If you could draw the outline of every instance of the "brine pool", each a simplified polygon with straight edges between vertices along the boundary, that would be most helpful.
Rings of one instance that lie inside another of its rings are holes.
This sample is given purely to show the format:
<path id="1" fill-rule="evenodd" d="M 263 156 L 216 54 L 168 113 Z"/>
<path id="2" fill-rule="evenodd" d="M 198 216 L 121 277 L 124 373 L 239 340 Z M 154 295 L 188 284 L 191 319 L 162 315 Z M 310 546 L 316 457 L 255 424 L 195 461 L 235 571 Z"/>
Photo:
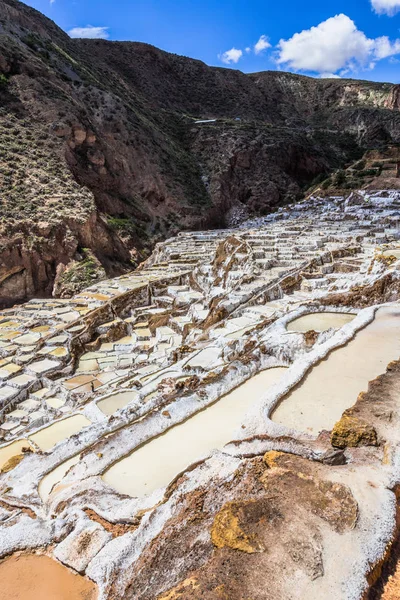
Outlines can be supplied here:
<path id="1" fill-rule="evenodd" d="M 356 402 L 359 392 L 368 390 L 368 382 L 385 372 L 390 361 L 400 358 L 400 305 L 394 307 L 383 307 L 378 310 L 373 321 L 358 333 L 344 346 L 333 351 L 310 371 L 302 381 L 287 396 L 283 398 L 271 417 L 274 422 L 296 430 L 317 434 L 323 429 L 330 430 L 341 417 L 343 411 L 352 406 Z"/>
<path id="2" fill-rule="evenodd" d="M 252 404 L 259 398 L 265 394 L 268 388 L 279 381 L 287 369 L 279 367 L 262 371 L 231 392 L 222 397 L 209 407 L 189 418 L 184 422 L 175 426 L 156 438 L 146 443 L 126 457 L 117 462 L 104 473 L 103 480 L 119 492 L 135 497 L 142 497 L 168 485 L 177 475 L 190 465 L 208 454 L 214 449 L 221 448 L 232 439 L 235 431 L 239 428 L 244 416 Z"/>
<path id="3" fill-rule="evenodd" d="M 348 313 L 324 312 L 320 312 L 318 313 L 311 313 L 298 318 L 288 323 L 287 328 L 288 331 L 299 332 L 307 332 L 311 330 L 318 332 L 326 331 L 331 328 L 340 328 L 347 323 L 351 322 L 355 318 L 356 314 Z"/>

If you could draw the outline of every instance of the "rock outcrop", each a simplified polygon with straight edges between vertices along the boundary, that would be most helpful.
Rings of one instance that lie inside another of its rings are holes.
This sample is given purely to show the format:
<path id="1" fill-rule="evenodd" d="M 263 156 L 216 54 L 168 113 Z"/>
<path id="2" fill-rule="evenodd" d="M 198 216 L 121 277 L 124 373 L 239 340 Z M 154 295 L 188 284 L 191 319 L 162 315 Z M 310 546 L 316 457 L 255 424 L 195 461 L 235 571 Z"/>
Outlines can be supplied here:
<path id="1" fill-rule="evenodd" d="M 335 424 L 332 432 L 331 439 L 332 446 L 339 448 L 367 446 L 378 446 L 377 434 L 375 428 L 357 417 L 351 415 L 351 413 L 345 413 L 339 422 Z"/>

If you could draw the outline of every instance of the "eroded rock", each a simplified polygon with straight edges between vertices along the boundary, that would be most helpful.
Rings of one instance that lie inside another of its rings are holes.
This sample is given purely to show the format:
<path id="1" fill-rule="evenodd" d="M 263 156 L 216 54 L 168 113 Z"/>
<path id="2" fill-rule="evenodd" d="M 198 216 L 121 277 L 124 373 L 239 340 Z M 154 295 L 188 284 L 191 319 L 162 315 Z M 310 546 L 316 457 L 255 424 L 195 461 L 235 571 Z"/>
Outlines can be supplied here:
<path id="1" fill-rule="evenodd" d="M 357 417 L 344 414 L 340 421 L 336 423 L 332 431 L 331 442 L 334 447 L 340 448 L 366 446 L 377 446 L 378 442 L 377 433 L 374 427 Z"/>

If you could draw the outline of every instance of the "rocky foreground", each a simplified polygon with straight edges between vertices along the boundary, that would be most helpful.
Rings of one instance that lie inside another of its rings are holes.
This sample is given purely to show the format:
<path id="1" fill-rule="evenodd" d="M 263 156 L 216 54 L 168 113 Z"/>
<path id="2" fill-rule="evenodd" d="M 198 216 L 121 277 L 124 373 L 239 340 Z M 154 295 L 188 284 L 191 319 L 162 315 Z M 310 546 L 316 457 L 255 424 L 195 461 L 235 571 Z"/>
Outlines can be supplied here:
<path id="1" fill-rule="evenodd" d="M 161 244 L 138 271 L 92 285 L 70 299 L 41 299 L 0 312 L 0 470 L 0 598 L 53 598 L 56 581 L 73 600 L 162 599 L 352 599 L 398 598 L 400 588 L 398 521 L 400 386 L 400 296 L 399 192 L 374 192 L 320 200 L 316 197 L 230 230 L 183 233 Z"/>

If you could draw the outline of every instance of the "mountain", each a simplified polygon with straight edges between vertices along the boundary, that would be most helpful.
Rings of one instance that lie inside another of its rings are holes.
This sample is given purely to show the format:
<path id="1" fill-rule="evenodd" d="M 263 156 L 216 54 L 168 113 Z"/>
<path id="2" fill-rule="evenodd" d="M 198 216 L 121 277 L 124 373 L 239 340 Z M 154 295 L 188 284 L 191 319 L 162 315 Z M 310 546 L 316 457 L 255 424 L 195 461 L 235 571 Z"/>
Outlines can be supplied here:
<path id="1" fill-rule="evenodd" d="M 200 61 L 170 54 L 143 43 L 72 39 L 42 14 L 15 0 L 1 0 L 0 5 L 0 130 L 1 134 L 0 277 L 0 295 L 3 306 L 34 296 L 69 295 L 96 278 L 123 273 L 145 257 L 156 241 L 185 228 L 221 227 L 241 214 L 263 214 L 300 196 L 315 177 L 326 175 L 360 158 L 364 151 L 400 143 L 400 86 L 351 80 L 319 80 L 282 72 L 266 72 L 247 75 L 237 70 L 209 67 Z"/>

